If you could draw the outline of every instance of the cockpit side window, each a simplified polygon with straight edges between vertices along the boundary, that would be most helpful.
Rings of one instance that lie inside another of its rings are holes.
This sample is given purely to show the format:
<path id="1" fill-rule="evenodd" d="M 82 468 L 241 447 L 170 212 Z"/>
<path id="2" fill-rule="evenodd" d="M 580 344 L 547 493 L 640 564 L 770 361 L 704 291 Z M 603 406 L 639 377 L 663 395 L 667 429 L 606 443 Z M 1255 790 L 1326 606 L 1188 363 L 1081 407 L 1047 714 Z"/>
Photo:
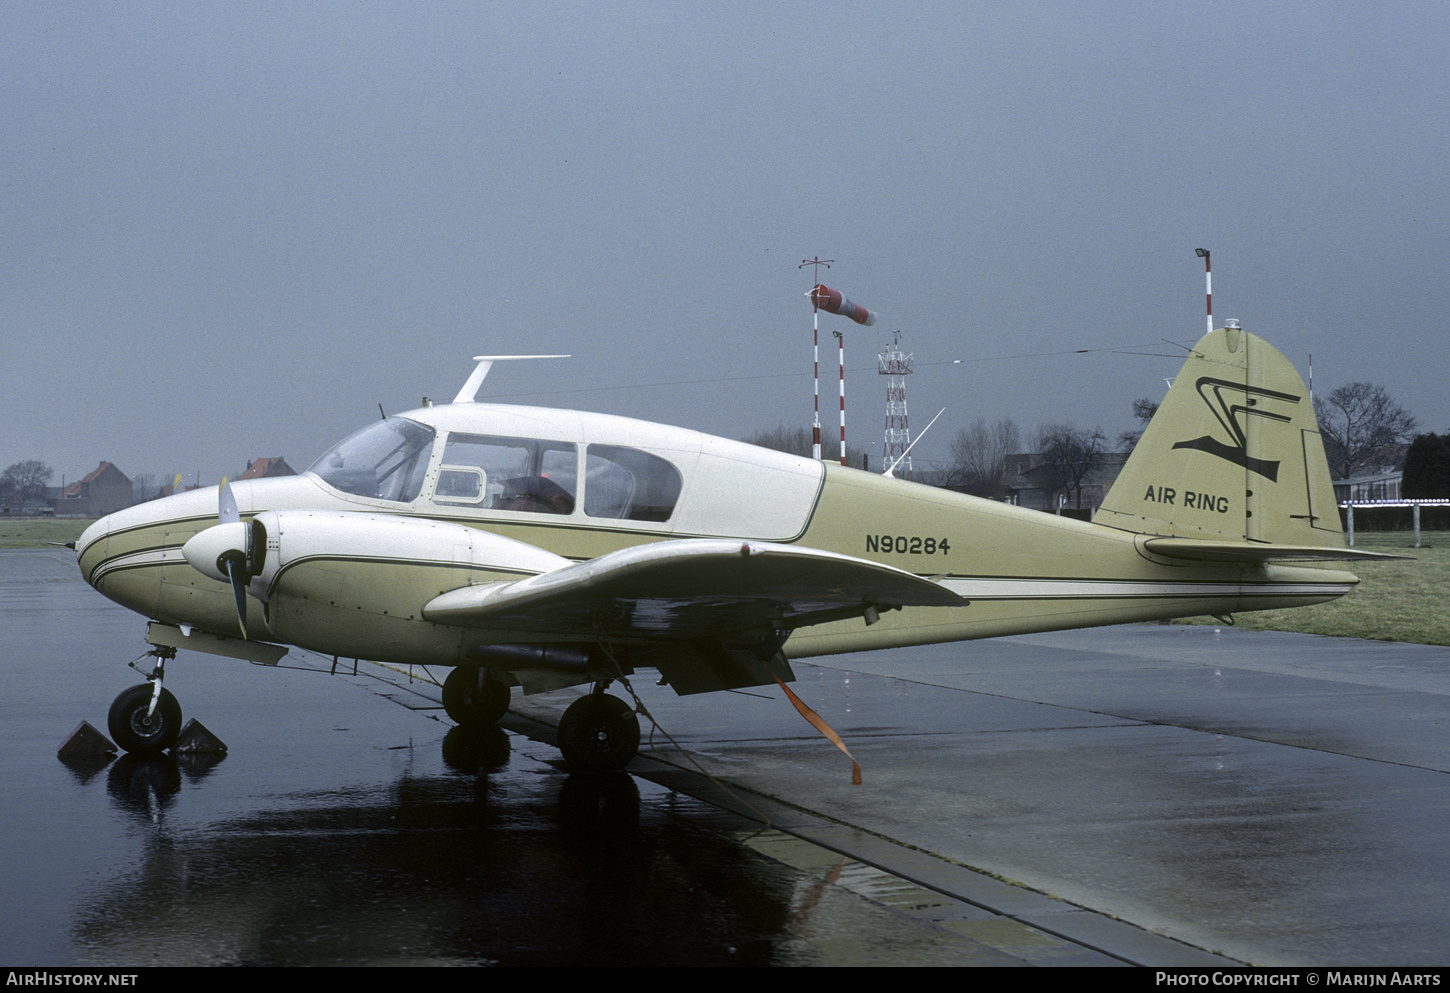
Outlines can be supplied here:
<path id="1" fill-rule="evenodd" d="M 681 491 L 682 478 L 677 468 L 666 460 L 636 449 L 603 445 L 589 445 L 586 451 L 585 513 L 592 517 L 654 522 L 666 522 L 673 512 Z"/>
<path id="2" fill-rule="evenodd" d="M 577 492 L 577 448 L 572 444 L 563 442 L 454 433 L 447 438 L 434 495 L 434 503 L 453 506 L 468 506 L 486 509 L 556 514 L 573 513 Z"/>
<path id="3" fill-rule="evenodd" d="M 359 496 L 408 504 L 418 497 L 425 479 L 435 433 L 431 428 L 405 418 L 393 417 L 373 424 L 352 435 L 319 458 L 309 469 L 337 490 Z"/>

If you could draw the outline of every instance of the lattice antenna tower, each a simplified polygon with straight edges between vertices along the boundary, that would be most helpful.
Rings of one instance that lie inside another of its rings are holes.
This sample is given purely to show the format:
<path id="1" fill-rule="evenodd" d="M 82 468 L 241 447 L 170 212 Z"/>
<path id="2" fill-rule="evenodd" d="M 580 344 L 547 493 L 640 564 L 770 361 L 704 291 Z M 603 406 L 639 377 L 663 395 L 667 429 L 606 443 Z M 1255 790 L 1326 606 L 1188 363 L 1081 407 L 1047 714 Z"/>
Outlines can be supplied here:
<path id="1" fill-rule="evenodd" d="M 878 374 L 887 377 L 885 427 L 883 446 L 883 468 L 888 468 L 905 454 L 896 474 L 911 478 L 912 465 L 908 451 L 911 444 L 906 394 L 906 376 L 913 372 L 913 354 L 901 352 L 899 345 L 900 332 L 896 331 L 889 350 L 878 353 Z"/>

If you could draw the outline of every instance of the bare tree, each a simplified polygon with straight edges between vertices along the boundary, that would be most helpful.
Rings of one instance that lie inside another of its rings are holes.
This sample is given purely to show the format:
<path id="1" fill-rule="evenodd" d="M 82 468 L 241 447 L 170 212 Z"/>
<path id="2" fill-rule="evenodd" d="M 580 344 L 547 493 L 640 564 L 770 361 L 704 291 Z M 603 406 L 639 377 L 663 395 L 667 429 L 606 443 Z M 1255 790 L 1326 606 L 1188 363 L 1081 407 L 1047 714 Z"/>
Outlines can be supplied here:
<path id="1" fill-rule="evenodd" d="M 1081 508 L 1083 487 L 1090 475 L 1102 465 L 1107 448 L 1106 439 L 1099 428 L 1089 431 L 1066 424 L 1052 424 L 1041 428 L 1038 437 L 1039 463 L 1032 471 L 1041 488 L 1053 495 L 1059 494 L 1072 499 L 1075 507 Z"/>
<path id="2" fill-rule="evenodd" d="M 772 429 L 764 429 L 756 432 L 743 440 L 750 444 L 796 455 L 811 456 L 813 443 L 811 431 L 805 428 L 790 428 L 782 424 Z"/>
<path id="3" fill-rule="evenodd" d="M 989 426 L 983 418 L 978 418 L 968 427 L 959 430 L 950 443 L 951 462 L 947 483 L 951 488 L 982 497 L 995 498 L 1006 492 L 1009 456 L 1021 452 L 1020 431 L 1011 419 L 999 419 Z"/>
<path id="4" fill-rule="evenodd" d="M 52 468 L 37 460 L 27 460 L 10 465 L 0 477 L 0 503 L 20 505 L 29 500 L 39 500 L 45 498 L 48 481 L 53 474 Z"/>
<path id="5" fill-rule="evenodd" d="M 802 427 L 790 428 L 782 423 L 774 428 L 761 430 L 743 439 L 747 443 L 774 450 L 811 458 L 813 445 L 811 429 Z M 822 460 L 836 462 L 839 458 L 839 436 L 834 439 L 834 444 L 822 437 Z M 865 453 L 848 444 L 847 449 L 847 465 L 865 468 Z"/>
<path id="6" fill-rule="evenodd" d="M 1132 401 L 1132 414 L 1140 422 L 1137 428 L 1122 432 L 1119 436 L 1119 452 L 1130 453 L 1136 446 L 1148 424 L 1159 409 L 1160 404 L 1147 398 L 1140 398 Z"/>
<path id="7" fill-rule="evenodd" d="M 1338 478 L 1345 479 L 1360 473 L 1395 466 L 1403 456 L 1405 447 L 1414 433 L 1417 420 L 1395 402 L 1381 385 L 1356 382 L 1337 388 L 1325 398 L 1316 397 L 1314 401 L 1315 412 L 1332 473 Z"/>

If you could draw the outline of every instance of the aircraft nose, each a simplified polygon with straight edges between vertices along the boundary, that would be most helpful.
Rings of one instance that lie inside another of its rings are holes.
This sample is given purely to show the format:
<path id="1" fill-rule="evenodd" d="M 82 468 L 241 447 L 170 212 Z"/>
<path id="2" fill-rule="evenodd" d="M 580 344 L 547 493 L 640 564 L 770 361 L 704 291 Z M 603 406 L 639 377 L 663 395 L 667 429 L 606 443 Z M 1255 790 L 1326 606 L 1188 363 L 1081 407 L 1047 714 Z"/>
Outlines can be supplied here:
<path id="1" fill-rule="evenodd" d="M 75 543 L 75 549 L 79 557 L 92 544 L 106 537 L 110 529 L 110 515 L 97 520 L 87 527 Z"/>
<path id="2" fill-rule="evenodd" d="M 85 558 L 87 551 L 94 549 L 103 556 L 106 548 L 106 540 L 111 530 L 111 516 L 106 516 L 99 519 L 88 526 L 74 544 L 78 565 L 81 570 L 83 578 L 90 584 L 94 586 L 91 573 L 95 563 Z M 90 556 L 93 561 L 97 556 Z"/>
<path id="3" fill-rule="evenodd" d="M 185 542 L 182 549 L 183 555 L 188 563 L 204 575 L 222 582 L 231 582 L 224 563 L 225 558 L 245 555 L 247 525 L 240 522 L 231 522 L 213 526 L 200 532 Z"/>

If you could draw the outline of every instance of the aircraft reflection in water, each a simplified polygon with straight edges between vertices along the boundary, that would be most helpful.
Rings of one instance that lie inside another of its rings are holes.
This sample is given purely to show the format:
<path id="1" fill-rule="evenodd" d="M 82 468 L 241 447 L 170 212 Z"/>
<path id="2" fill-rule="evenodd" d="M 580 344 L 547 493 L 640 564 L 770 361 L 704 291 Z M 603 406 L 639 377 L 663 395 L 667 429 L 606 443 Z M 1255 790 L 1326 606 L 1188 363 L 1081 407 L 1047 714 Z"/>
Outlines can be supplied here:
<path id="1" fill-rule="evenodd" d="M 681 695 L 791 680 L 789 659 L 1039 631 L 1310 604 L 1344 595 L 1358 579 L 1316 561 L 1377 557 L 1345 548 L 1321 439 L 1303 382 L 1282 354 L 1232 325 L 1200 339 L 1092 523 L 1074 521 L 667 426 L 594 413 L 474 402 L 493 358 L 484 357 L 452 404 L 429 406 L 374 423 L 327 452 L 303 476 L 250 481 L 134 506 L 94 523 L 76 543 L 82 576 L 102 594 L 146 616 L 157 665 L 145 683 L 118 696 L 109 727 L 124 749 L 150 752 L 170 746 L 180 729 L 180 708 L 161 680 L 178 647 L 273 663 L 293 645 L 327 655 L 454 667 L 443 688 L 446 712 L 461 724 L 488 724 L 503 716 L 514 685 L 526 693 L 593 684 L 563 715 L 558 739 L 571 768 L 620 769 L 638 750 L 637 714 L 605 688 L 641 668 L 652 668 Z"/>

